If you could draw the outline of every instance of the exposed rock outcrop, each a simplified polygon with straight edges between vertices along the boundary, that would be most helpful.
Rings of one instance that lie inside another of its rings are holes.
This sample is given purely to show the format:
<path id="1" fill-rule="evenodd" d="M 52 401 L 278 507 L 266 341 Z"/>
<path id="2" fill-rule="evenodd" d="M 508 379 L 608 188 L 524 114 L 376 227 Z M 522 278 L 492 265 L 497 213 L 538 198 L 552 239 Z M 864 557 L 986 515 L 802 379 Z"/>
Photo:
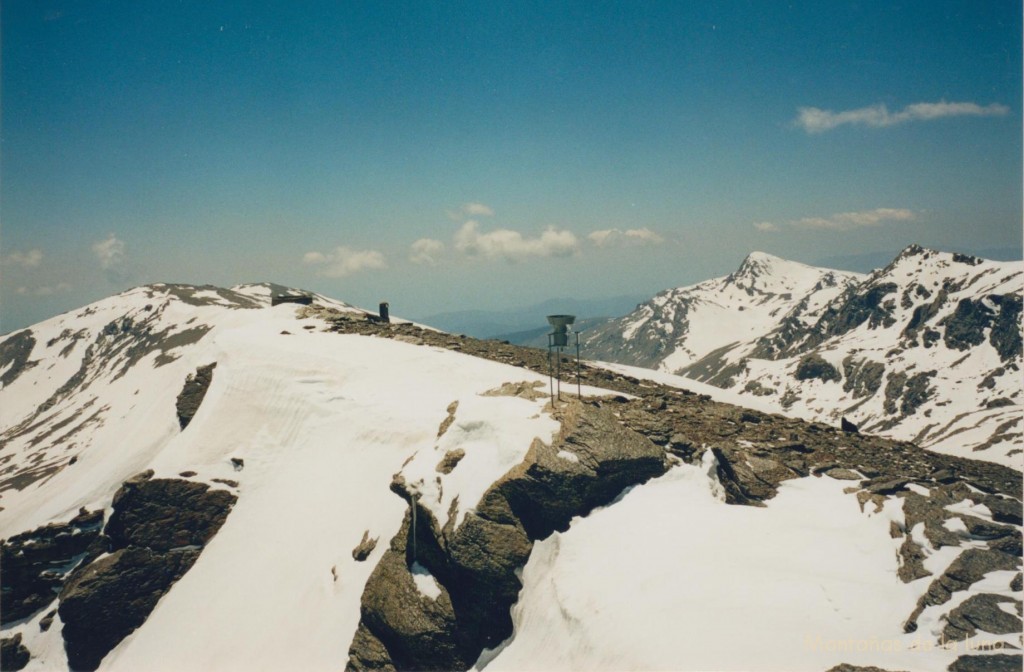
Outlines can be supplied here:
<path id="1" fill-rule="evenodd" d="M 61 594 L 60 615 L 64 625 L 62 633 L 70 667 L 75 670 L 95 670 L 104 656 L 126 636 L 143 624 L 161 597 L 191 566 L 200 553 L 192 548 L 162 554 L 145 547 L 133 546 L 118 550 L 101 558 L 70 577 Z"/>
<path id="2" fill-rule="evenodd" d="M 69 523 L 55 523 L 11 537 L 0 544 L 0 599 L 0 614 L 4 625 L 30 616 L 53 602 L 62 586 L 66 575 L 82 561 L 86 562 L 106 551 L 106 542 L 99 537 L 104 515 L 102 510 L 90 512 L 83 509 Z"/>
<path id="3" fill-rule="evenodd" d="M 205 484 L 175 479 L 153 479 L 150 471 L 126 482 L 113 498 L 114 511 L 105 530 L 111 553 L 77 569 L 68 577 L 60 594 L 59 614 L 64 626 L 62 633 L 70 667 L 76 670 L 95 670 L 106 654 L 124 638 L 144 622 L 158 601 L 193 564 L 206 544 L 221 527 L 237 498 L 225 490 L 212 490 Z"/>
<path id="4" fill-rule="evenodd" d="M 1021 603 L 1013 598 L 986 593 L 973 595 L 949 613 L 943 635 L 947 641 L 960 641 L 976 635 L 979 630 L 994 634 L 1020 633 L 1022 629 L 1022 622 L 1020 617 Z M 1008 613 L 999 607 L 1000 603 L 1008 603 L 1017 610 L 1018 616 Z"/>
<path id="5" fill-rule="evenodd" d="M 195 373 L 188 376 L 181 391 L 176 399 L 176 407 L 179 424 L 182 430 L 186 428 L 198 410 L 212 381 L 213 371 L 216 366 L 216 362 L 207 365 L 198 367 Z"/>
<path id="6" fill-rule="evenodd" d="M 27 666 L 31 656 L 29 651 L 22 642 L 22 636 L 20 632 L 11 637 L 0 639 L 0 669 L 5 671 L 14 672 L 22 669 Z"/>
<path id="7" fill-rule="evenodd" d="M 838 370 L 826 360 L 819 355 L 813 353 L 804 356 L 798 363 L 794 376 L 798 380 L 804 381 L 806 380 L 817 379 L 824 382 L 841 380 L 841 376 Z"/>
<path id="8" fill-rule="evenodd" d="M 967 655 L 958 657 L 948 668 L 948 672 L 1020 672 L 1024 658 L 1019 654 L 991 654 L 989 655 Z"/>
<path id="9" fill-rule="evenodd" d="M 944 604 L 950 600 L 954 592 L 965 590 L 983 578 L 985 574 L 998 570 L 1016 570 L 1021 564 L 1021 557 L 987 549 L 969 548 L 957 557 L 946 571 L 931 583 L 927 591 L 919 600 L 917 606 L 903 627 L 906 632 L 914 632 L 917 628 L 917 619 L 926 607 Z"/>
<path id="10" fill-rule="evenodd" d="M 511 609 L 522 587 L 516 571 L 526 563 L 534 542 L 568 526 L 571 519 L 612 501 L 623 489 L 664 473 L 667 467 L 665 451 L 633 431 L 624 428 L 609 410 L 574 401 L 561 412 L 562 430 L 551 446 L 535 439 L 523 461 L 487 489 L 474 511 L 468 511 L 458 527 L 453 519 L 443 527 L 426 508 L 422 507 L 399 474 L 391 487 L 411 505 L 402 527 L 370 577 L 363 594 L 362 619 L 350 650 L 349 670 L 415 669 L 426 670 L 466 669 L 473 664 L 484 648 L 494 647 L 512 633 Z M 440 593 L 434 598 L 421 593 L 413 576 L 427 573 L 437 584 Z M 559 451 L 571 451 L 578 460 L 558 458 Z"/>
<path id="11" fill-rule="evenodd" d="M 31 329 L 25 329 L 8 337 L 0 343 L 0 367 L 4 372 L 0 377 L 0 386 L 7 386 L 14 382 L 24 371 L 37 364 L 29 359 L 36 344 L 35 338 Z"/>
<path id="12" fill-rule="evenodd" d="M 757 412 L 713 402 L 711 398 L 583 364 L 581 383 L 622 393 L 592 402 L 625 428 L 646 438 L 665 453 L 696 464 L 709 449 L 728 504 L 761 505 L 776 495 L 780 484 L 789 479 L 820 476 L 850 481 L 849 491 L 866 511 L 876 511 L 900 498 L 906 524 L 893 526 L 894 551 L 899 559 L 898 578 L 908 583 L 928 575 L 923 559 L 937 548 L 970 545 L 941 577 L 934 579 L 920 601 L 930 604 L 949 604 L 954 594 L 968 589 L 993 568 L 1013 569 L 1020 566 L 1021 532 L 1010 525 L 1020 525 L 1022 489 L 1020 472 L 1000 465 L 929 452 L 912 443 L 893 441 L 866 434 L 843 433 L 839 427 Z M 464 614 L 473 614 L 473 602 L 463 600 L 451 564 L 453 538 L 465 535 L 470 557 L 489 558 L 482 549 L 504 547 L 501 558 L 529 557 L 525 546 L 542 527 L 526 513 L 522 521 L 511 505 L 517 484 L 502 493 L 497 482 L 456 530 L 452 524 L 443 530 L 424 507 L 416 505 L 417 525 L 408 520 L 406 533 L 416 540 L 417 562 L 447 591 L 458 624 Z M 503 362 L 514 361 L 537 372 L 547 373 L 545 352 L 493 342 L 437 334 L 409 325 L 390 325 L 388 329 L 344 318 L 334 321 L 330 330 L 390 336 L 409 332 L 428 344 Z M 355 669 L 394 669 L 395 662 L 388 653 L 392 636 L 367 629 L 365 622 L 352 644 L 350 666 Z M 949 509 L 983 504 L 991 514 L 991 521 Z M 518 582 L 503 584 L 481 569 L 480 574 L 515 600 Z M 501 633 L 508 623 L 507 608 L 490 623 L 488 632 Z M 392 486 L 412 504 L 413 496 L 399 480 Z M 902 402 L 911 375 L 902 380 L 898 402 Z M 913 529 L 923 524 L 923 542 Z M 493 577 L 503 575 L 500 566 L 495 566 Z M 907 622 L 915 625 L 919 609 Z M 409 540 L 397 550 L 406 553 Z"/>
<path id="13" fill-rule="evenodd" d="M 137 480 L 133 479 L 124 483 L 113 499 L 114 510 L 105 530 L 114 549 L 132 546 L 146 547 L 156 551 L 168 551 L 177 547 L 205 545 L 221 527 L 236 499 L 229 491 L 211 488 L 205 484 L 177 479 L 159 479 Z"/>
<path id="14" fill-rule="evenodd" d="M 369 538 L 369 530 L 366 530 L 359 544 L 353 549 L 352 554 L 353 558 L 359 562 L 365 561 L 375 549 L 378 542 L 378 538 Z"/>

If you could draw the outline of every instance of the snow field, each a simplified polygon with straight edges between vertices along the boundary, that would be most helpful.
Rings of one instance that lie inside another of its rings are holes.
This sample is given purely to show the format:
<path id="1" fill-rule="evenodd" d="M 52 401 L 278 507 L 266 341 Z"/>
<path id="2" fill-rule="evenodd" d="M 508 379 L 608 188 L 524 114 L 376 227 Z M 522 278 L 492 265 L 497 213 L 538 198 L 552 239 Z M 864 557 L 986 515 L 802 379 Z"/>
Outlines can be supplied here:
<path id="1" fill-rule="evenodd" d="M 619 503 L 574 520 L 569 530 L 538 542 L 523 572 L 524 588 L 513 612 L 516 633 L 486 666 L 487 670 L 633 669 L 656 670 L 822 670 L 842 662 L 914 670 L 945 669 L 957 652 L 912 650 L 916 635 L 897 635 L 925 584 L 899 582 L 895 546 L 889 535 L 889 521 L 903 519 L 898 502 L 890 502 L 880 513 L 861 512 L 855 498 L 842 492 L 845 483 L 824 477 L 786 481 L 766 508 L 723 505 L 716 497 L 705 467 L 678 465 L 662 477 L 628 492 Z"/>

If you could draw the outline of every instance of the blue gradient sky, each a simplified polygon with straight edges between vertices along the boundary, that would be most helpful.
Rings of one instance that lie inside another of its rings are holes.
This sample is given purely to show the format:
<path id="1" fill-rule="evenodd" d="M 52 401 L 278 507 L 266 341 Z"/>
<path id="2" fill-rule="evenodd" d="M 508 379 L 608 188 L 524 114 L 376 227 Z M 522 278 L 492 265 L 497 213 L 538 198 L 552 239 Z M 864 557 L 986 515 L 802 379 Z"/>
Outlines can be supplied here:
<path id="1" fill-rule="evenodd" d="M 417 316 L 460 308 L 506 308 L 560 296 L 647 294 L 731 271 L 753 248 L 806 262 L 901 249 L 912 242 L 948 250 L 1021 252 L 1021 10 L 1016 2 L 914 2 L 484 2 L 448 3 L 73 1 L 6 0 L 2 5 L 2 153 L 0 157 L 0 331 L 7 331 L 131 286 L 156 281 L 222 284 L 268 280 L 313 289 L 368 307 L 387 297 L 395 314 Z M 816 108 L 805 124 L 798 123 L 801 108 Z"/>

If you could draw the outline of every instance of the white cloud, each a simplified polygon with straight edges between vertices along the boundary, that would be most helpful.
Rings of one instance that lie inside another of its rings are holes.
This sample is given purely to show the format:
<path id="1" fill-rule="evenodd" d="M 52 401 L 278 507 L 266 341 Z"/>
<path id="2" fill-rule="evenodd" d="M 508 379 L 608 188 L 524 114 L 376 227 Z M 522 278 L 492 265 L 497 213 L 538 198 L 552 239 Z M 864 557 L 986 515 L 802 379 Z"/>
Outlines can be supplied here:
<path id="1" fill-rule="evenodd" d="M 303 264 L 321 266 L 318 272 L 322 276 L 334 278 L 345 277 L 368 269 L 382 269 L 387 267 L 384 255 L 377 251 L 371 250 L 355 250 L 346 246 L 340 246 L 325 254 L 320 252 L 307 252 L 303 257 Z"/>
<path id="2" fill-rule="evenodd" d="M 448 210 L 447 214 L 450 219 L 457 222 L 461 222 L 476 217 L 492 217 L 496 214 L 493 209 L 487 205 L 479 202 L 469 202 L 462 204 L 457 210 Z"/>
<path id="3" fill-rule="evenodd" d="M 409 259 L 414 263 L 434 266 L 438 263 L 438 256 L 445 250 L 445 245 L 441 241 L 427 238 L 423 238 L 416 241 L 412 244 Z"/>
<path id="4" fill-rule="evenodd" d="M 16 266 L 23 268 L 34 268 L 39 266 L 43 258 L 43 253 L 38 249 L 33 249 L 26 252 L 14 251 L 3 257 L 2 261 L 5 265 Z"/>
<path id="5" fill-rule="evenodd" d="M 913 211 L 906 209 L 879 208 L 873 210 L 854 212 L 837 213 L 827 217 L 809 217 L 800 219 L 790 223 L 794 227 L 828 230 L 847 230 L 856 228 L 875 227 L 887 222 L 902 222 L 914 220 L 916 216 Z"/>
<path id="6" fill-rule="evenodd" d="M 126 245 L 111 232 L 105 240 L 97 242 L 92 245 L 92 250 L 108 278 L 112 282 L 121 282 L 127 278 L 127 268 Z"/>
<path id="7" fill-rule="evenodd" d="M 72 287 L 69 283 L 61 282 L 52 286 L 27 287 L 23 286 L 19 287 L 15 290 L 18 295 L 25 296 L 32 296 L 36 297 L 49 296 L 59 293 L 70 291 Z"/>
<path id="8" fill-rule="evenodd" d="M 576 236 L 571 232 L 550 227 L 537 238 L 526 238 L 519 232 L 506 229 L 499 229 L 486 233 L 481 233 L 477 222 L 469 219 L 455 235 L 454 243 L 457 251 L 469 256 L 481 256 L 487 258 L 503 258 L 511 262 L 521 261 L 531 256 L 542 257 L 567 257 L 578 251 L 579 242 Z"/>
<path id="9" fill-rule="evenodd" d="M 886 127 L 914 121 L 924 121 L 953 116 L 1004 116 L 1009 113 L 1009 107 L 994 103 L 986 106 L 982 106 L 972 102 L 951 102 L 942 101 L 935 103 L 918 103 L 909 105 L 897 112 L 890 112 L 884 104 L 838 112 L 812 107 L 798 107 L 798 116 L 793 123 L 810 134 L 821 133 L 843 125 L 861 125 L 871 127 Z"/>
<path id="10" fill-rule="evenodd" d="M 587 238 L 596 245 L 600 247 L 611 244 L 625 243 L 640 244 L 658 244 L 665 241 L 663 237 L 647 228 L 641 228 L 637 229 L 631 229 L 623 231 L 619 229 L 598 230 L 588 234 Z"/>
<path id="11" fill-rule="evenodd" d="M 837 231 L 852 230 L 850 229 L 877 227 L 887 223 L 914 221 L 917 217 L 916 213 L 909 209 L 883 208 L 877 208 L 872 210 L 838 213 L 825 217 L 806 217 L 780 225 L 770 221 L 753 222 L 753 226 L 757 231 L 772 233 L 782 231 L 783 227 Z"/>
<path id="12" fill-rule="evenodd" d="M 489 217 L 495 214 L 492 208 L 484 204 L 476 202 L 472 202 L 462 205 L 462 211 L 466 216 L 475 217 L 485 216 Z"/>

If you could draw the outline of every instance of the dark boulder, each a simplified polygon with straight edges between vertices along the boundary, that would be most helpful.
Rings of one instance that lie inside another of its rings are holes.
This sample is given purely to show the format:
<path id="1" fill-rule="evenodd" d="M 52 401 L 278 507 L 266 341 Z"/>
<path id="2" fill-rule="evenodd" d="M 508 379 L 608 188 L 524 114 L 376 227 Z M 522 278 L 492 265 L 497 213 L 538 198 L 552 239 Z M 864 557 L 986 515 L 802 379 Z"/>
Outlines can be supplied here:
<path id="1" fill-rule="evenodd" d="M 4 372 L 0 379 L 0 386 L 7 387 L 12 383 L 25 371 L 36 365 L 37 361 L 31 361 L 30 357 L 35 346 L 36 341 L 31 330 L 26 329 L 9 336 L 0 343 L 0 367 Z"/>
<path id="2" fill-rule="evenodd" d="M 841 376 L 838 370 L 829 362 L 817 354 L 808 354 L 801 358 L 797 366 L 794 376 L 797 380 L 806 381 L 804 380 L 818 379 L 825 382 L 841 380 Z"/>
<path id="3" fill-rule="evenodd" d="M 394 669 L 447 670 L 469 668 L 484 649 L 496 647 L 512 633 L 511 609 L 522 587 L 517 570 L 527 563 L 534 541 L 568 528 L 571 519 L 611 502 L 625 489 L 665 472 L 667 464 L 664 450 L 639 434 L 621 426 L 612 411 L 574 401 L 561 410 L 562 432 L 550 446 L 536 439 L 522 462 L 493 484 L 456 528 L 454 516 L 443 528 L 430 511 L 422 507 L 399 474 L 391 487 L 411 505 L 400 532 L 396 535 L 365 586 L 362 602 L 362 619 L 350 649 L 349 670 L 387 670 Z M 416 587 L 413 571 L 429 571 L 442 590 L 436 599 L 422 595 Z M 561 451 L 572 453 L 576 459 L 565 459 Z"/>
<path id="4" fill-rule="evenodd" d="M 52 603 L 64 582 L 65 577 L 79 562 L 88 561 L 106 551 L 106 542 L 100 536 L 104 511 L 89 512 L 83 509 L 69 523 L 55 523 L 11 537 L 0 544 L 0 611 L 3 625 L 26 618 Z"/>
<path id="5" fill-rule="evenodd" d="M 998 570 L 1014 571 L 1021 565 L 1021 558 L 990 549 L 969 548 L 959 555 L 941 576 L 934 580 L 919 600 L 915 609 L 904 625 L 905 632 L 914 632 L 917 627 L 917 618 L 926 607 L 944 604 L 950 600 L 954 592 L 965 590 L 984 577 L 987 573 Z"/>
<path id="6" fill-rule="evenodd" d="M 550 446 L 535 440 L 523 462 L 497 481 L 482 498 L 477 510 L 483 516 L 493 518 L 495 511 L 505 509 L 504 501 L 531 539 L 542 539 L 554 531 L 565 531 L 572 516 L 585 514 L 594 508 L 609 503 L 626 488 L 662 474 L 667 468 L 665 451 L 644 437 L 623 427 L 611 412 L 588 405 L 574 403 L 567 406 L 561 417 L 563 428 L 559 439 Z M 572 461 L 558 455 L 564 450 L 578 458 Z"/>
<path id="7" fill-rule="evenodd" d="M 857 425 L 851 422 L 844 416 L 841 419 L 841 431 L 848 433 L 855 434 L 859 434 L 859 429 Z"/>
<path id="8" fill-rule="evenodd" d="M 411 517 L 407 515 L 401 531 L 395 537 L 368 580 L 361 601 L 362 620 L 360 626 L 364 633 L 356 638 L 350 651 L 349 669 L 393 669 L 440 670 L 468 669 L 475 661 L 472 646 L 460 632 L 451 599 L 443 584 L 437 599 L 421 593 L 414 579 L 407 549 Z"/>
<path id="9" fill-rule="evenodd" d="M 127 481 L 115 495 L 113 501 L 114 511 L 104 533 L 111 539 L 114 548 L 122 548 L 130 545 L 147 547 L 159 551 L 168 551 L 174 548 L 192 545 L 203 546 L 219 529 L 237 498 L 226 490 L 212 490 L 206 484 L 176 479 L 153 479 L 144 481 Z"/>
<path id="10" fill-rule="evenodd" d="M 443 474 L 448 474 L 452 472 L 465 455 L 465 451 L 462 448 L 448 451 L 436 467 L 436 471 Z"/>
<path id="11" fill-rule="evenodd" d="M 1009 613 L 1000 608 L 999 603 L 1010 603 L 1020 612 L 1020 602 L 1013 598 L 987 593 L 981 593 L 970 597 L 946 616 L 947 623 L 942 634 L 947 641 L 960 641 L 974 636 L 979 631 L 995 634 L 1018 633 L 1022 631 L 1022 622 L 1020 617 Z"/>
<path id="12" fill-rule="evenodd" d="M 366 560 L 376 547 L 379 538 L 369 538 L 369 530 L 366 530 L 359 544 L 353 549 L 352 554 L 353 558 L 359 562 Z"/>
<path id="13" fill-rule="evenodd" d="M 1024 658 L 1021 654 L 992 654 L 988 655 L 965 655 L 958 658 L 947 668 L 949 672 L 1020 672 Z"/>
<path id="14" fill-rule="evenodd" d="M 30 652 L 22 643 L 22 636 L 20 632 L 11 637 L 0 639 L 0 669 L 13 672 L 22 669 L 27 666 L 31 656 Z"/>
<path id="15" fill-rule="evenodd" d="M 213 371 L 216 366 L 216 362 L 203 366 L 198 367 L 195 373 L 188 376 L 181 391 L 177 397 L 176 406 L 179 423 L 182 430 L 186 428 L 197 412 L 203 400 L 212 381 Z"/>
<path id="16" fill-rule="evenodd" d="M 983 342 L 986 330 L 992 325 L 993 311 L 980 300 L 973 300 L 969 298 L 964 298 L 959 302 L 955 311 L 939 323 L 945 327 L 944 342 L 949 349 L 966 350 Z"/>
<path id="17" fill-rule="evenodd" d="M 221 527 L 237 498 L 225 490 L 212 490 L 204 484 L 176 479 L 154 479 L 150 470 L 124 483 L 113 499 L 114 511 L 106 527 L 111 553 L 76 569 L 68 578 L 60 594 L 59 614 L 64 625 L 62 632 L 70 666 L 76 670 L 95 670 L 105 655 L 125 637 L 143 624 L 159 600 L 194 563 L 205 545 Z"/>
<path id="18" fill-rule="evenodd" d="M 169 553 L 159 553 L 143 547 L 129 547 L 103 557 L 71 576 L 61 592 L 59 613 L 64 626 L 62 632 L 70 668 L 74 670 L 95 670 L 103 657 L 126 636 L 142 625 L 160 598 L 191 566 L 200 554 L 193 549 Z"/>
<path id="19" fill-rule="evenodd" d="M 989 297 L 999 308 L 999 314 L 994 320 L 989 336 L 990 343 L 996 350 L 1003 362 L 1008 362 L 1021 357 L 1023 351 L 1020 325 L 1024 300 L 1020 294 L 1008 294 L 1004 295 L 993 295 Z"/>

